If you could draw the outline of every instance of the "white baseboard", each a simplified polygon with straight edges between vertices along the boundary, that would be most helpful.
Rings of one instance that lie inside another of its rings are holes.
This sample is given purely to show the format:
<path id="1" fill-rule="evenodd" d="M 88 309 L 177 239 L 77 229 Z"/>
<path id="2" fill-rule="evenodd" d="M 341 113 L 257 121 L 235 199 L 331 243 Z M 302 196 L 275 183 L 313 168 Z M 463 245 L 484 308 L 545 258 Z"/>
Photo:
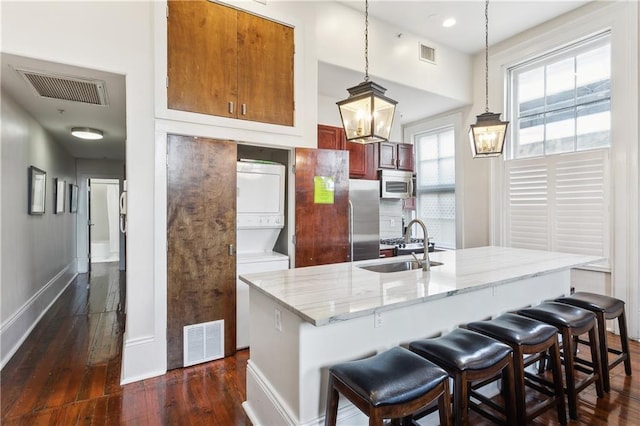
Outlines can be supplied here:
<path id="1" fill-rule="evenodd" d="M 302 423 L 293 415 L 290 408 L 283 403 L 277 392 L 264 377 L 257 366 L 249 359 L 246 373 L 247 387 L 246 391 L 247 399 L 242 405 L 245 412 L 254 426 L 288 425 L 305 426 L 324 426 L 324 415 L 315 418 Z M 338 414 L 338 424 L 359 425 L 368 425 L 368 420 L 366 416 L 346 400 L 341 398 Z"/>
<path id="2" fill-rule="evenodd" d="M 40 320 L 60 296 L 77 275 L 77 263 L 75 259 L 60 271 L 0 326 L 0 349 L 1 353 L 0 362 L 0 369 L 2 369 L 20 347 Z"/>
<path id="3" fill-rule="evenodd" d="M 148 336 L 142 338 L 127 340 L 126 337 L 123 345 L 122 358 L 121 379 L 120 384 L 123 385 L 146 379 L 163 375 L 166 373 L 166 344 L 157 341 L 154 336 Z"/>

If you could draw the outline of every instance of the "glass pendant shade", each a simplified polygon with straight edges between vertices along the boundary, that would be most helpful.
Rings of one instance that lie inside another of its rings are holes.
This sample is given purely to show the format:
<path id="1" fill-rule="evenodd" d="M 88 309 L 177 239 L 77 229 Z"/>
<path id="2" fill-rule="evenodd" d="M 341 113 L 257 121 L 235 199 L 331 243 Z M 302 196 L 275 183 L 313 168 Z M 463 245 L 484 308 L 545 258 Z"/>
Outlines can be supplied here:
<path id="1" fill-rule="evenodd" d="M 476 124 L 472 124 L 469 132 L 472 154 L 474 158 L 481 157 L 495 157 L 501 155 L 503 150 L 507 127 L 509 122 L 500 120 L 500 113 L 486 112 L 477 116 Z"/>
<path id="2" fill-rule="evenodd" d="M 357 86 L 347 89 L 350 95 L 347 99 L 337 102 L 339 109 L 347 141 L 365 144 L 385 141 L 389 139 L 392 123 L 397 102 L 385 96 L 385 88 L 371 81 L 365 81 Z"/>

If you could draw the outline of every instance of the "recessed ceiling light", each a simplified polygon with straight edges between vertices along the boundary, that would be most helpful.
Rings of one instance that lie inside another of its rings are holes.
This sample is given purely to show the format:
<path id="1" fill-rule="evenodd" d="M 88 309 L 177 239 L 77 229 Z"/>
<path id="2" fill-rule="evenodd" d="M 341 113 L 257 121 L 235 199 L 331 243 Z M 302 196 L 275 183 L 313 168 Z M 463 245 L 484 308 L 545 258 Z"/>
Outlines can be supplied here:
<path id="1" fill-rule="evenodd" d="M 448 28 L 454 26 L 456 23 L 456 19 L 454 18 L 447 18 L 442 22 L 442 26 L 446 28 Z"/>
<path id="2" fill-rule="evenodd" d="M 72 135 L 78 138 L 90 140 L 97 140 L 103 138 L 103 133 L 101 130 L 85 127 L 75 127 L 70 130 Z"/>

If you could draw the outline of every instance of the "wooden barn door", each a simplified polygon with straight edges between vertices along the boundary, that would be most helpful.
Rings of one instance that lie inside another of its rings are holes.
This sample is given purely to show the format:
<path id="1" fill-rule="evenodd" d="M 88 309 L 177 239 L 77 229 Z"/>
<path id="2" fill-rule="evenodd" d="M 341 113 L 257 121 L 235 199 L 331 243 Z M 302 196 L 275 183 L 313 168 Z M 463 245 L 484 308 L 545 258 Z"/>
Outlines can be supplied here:
<path id="1" fill-rule="evenodd" d="M 295 203 L 295 266 L 300 267 L 345 262 L 350 260 L 348 192 L 349 186 L 349 151 L 297 148 L 296 152 L 295 171 Z"/>
<path id="2" fill-rule="evenodd" d="M 235 142 L 173 135 L 169 135 L 167 142 L 167 321 L 167 369 L 183 367 L 183 326 L 224 319 L 224 347 L 225 357 L 234 354 L 236 350 L 236 260 L 235 256 L 236 238 L 236 170 L 237 152 Z"/>

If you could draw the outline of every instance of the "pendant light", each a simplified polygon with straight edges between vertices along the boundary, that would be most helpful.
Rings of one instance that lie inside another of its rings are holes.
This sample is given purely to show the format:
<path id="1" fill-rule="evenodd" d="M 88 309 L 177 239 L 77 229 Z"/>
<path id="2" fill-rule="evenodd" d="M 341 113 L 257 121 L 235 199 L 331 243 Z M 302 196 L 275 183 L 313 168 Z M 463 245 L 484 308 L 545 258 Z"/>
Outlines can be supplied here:
<path id="1" fill-rule="evenodd" d="M 397 102 L 385 96 L 386 88 L 369 80 L 368 69 L 368 0 L 365 0 L 365 74 L 364 81 L 356 86 L 347 89 L 350 97 L 337 103 L 346 137 L 348 141 L 365 144 L 385 141 L 389 139 L 392 123 Z"/>
<path id="2" fill-rule="evenodd" d="M 476 116 L 477 119 L 476 124 L 472 124 L 469 132 L 472 154 L 474 158 L 487 157 L 495 157 L 501 155 L 503 150 L 507 127 L 509 122 L 500 120 L 500 113 L 495 113 L 489 112 L 488 103 L 488 12 L 489 0 L 486 0 L 485 7 L 485 113 Z"/>

